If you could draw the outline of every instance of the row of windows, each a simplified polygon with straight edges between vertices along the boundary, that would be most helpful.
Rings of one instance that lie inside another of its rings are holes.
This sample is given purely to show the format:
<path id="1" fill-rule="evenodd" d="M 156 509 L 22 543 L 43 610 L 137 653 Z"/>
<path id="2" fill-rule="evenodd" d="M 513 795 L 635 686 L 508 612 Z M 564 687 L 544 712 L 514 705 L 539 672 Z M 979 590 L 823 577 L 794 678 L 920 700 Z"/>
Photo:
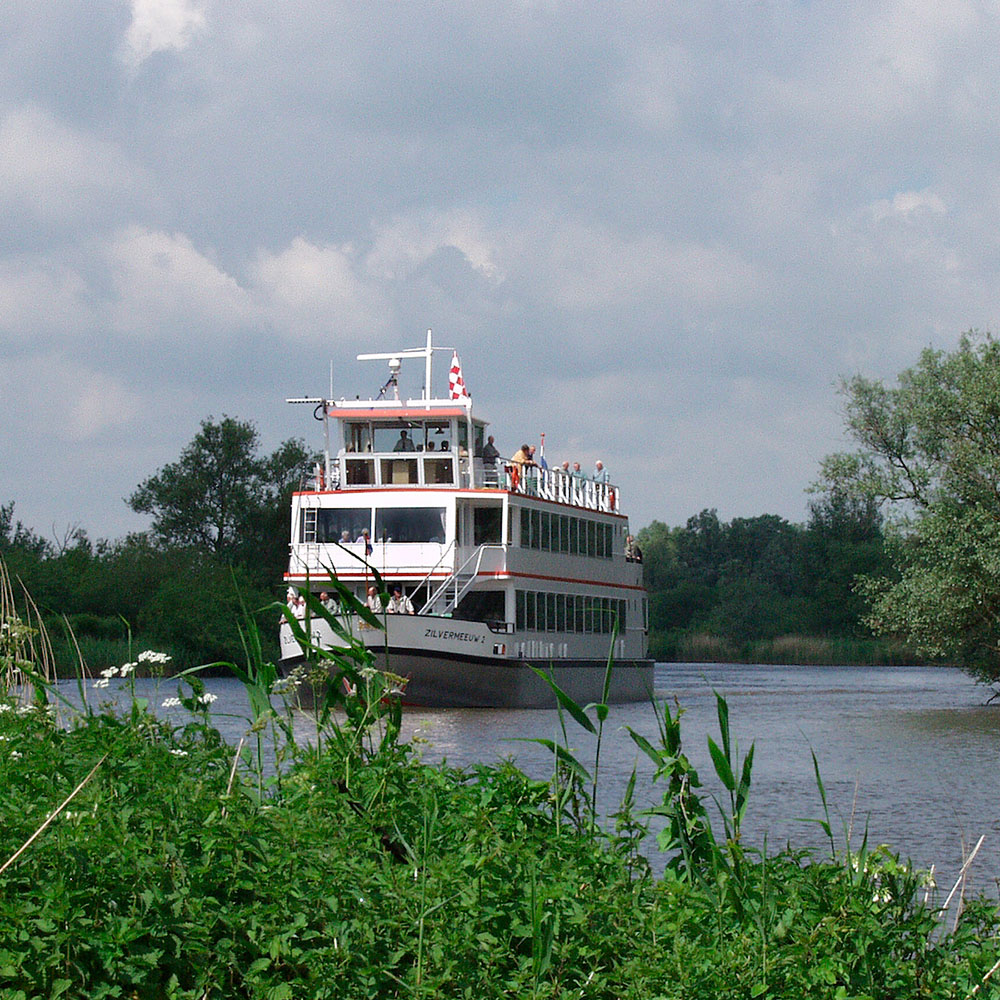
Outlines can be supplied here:
<path id="1" fill-rule="evenodd" d="M 622 599 L 556 593 L 516 590 L 516 626 L 518 630 L 588 633 L 611 633 L 616 620 L 619 632 L 625 631 L 627 623 L 627 601 Z"/>
<path id="2" fill-rule="evenodd" d="M 614 525 L 588 519 L 536 509 L 528 510 L 522 508 L 520 521 L 521 547 L 598 558 L 612 558 L 614 547 Z"/>

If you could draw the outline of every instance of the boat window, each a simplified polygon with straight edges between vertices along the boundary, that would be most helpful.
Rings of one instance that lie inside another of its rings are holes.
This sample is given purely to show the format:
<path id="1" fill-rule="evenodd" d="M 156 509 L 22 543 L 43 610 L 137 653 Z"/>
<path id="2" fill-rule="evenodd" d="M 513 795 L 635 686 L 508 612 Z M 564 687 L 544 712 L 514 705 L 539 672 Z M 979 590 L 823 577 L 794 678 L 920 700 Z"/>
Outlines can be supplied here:
<path id="1" fill-rule="evenodd" d="M 372 452 L 370 425 L 366 423 L 351 422 L 345 426 L 345 447 L 348 452 Z"/>
<path id="2" fill-rule="evenodd" d="M 375 511 L 375 538 L 380 541 L 403 542 L 436 542 L 443 543 L 446 537 L 446 508 L 380 508 Z"/>
<path id="3" fill-rule="evenodd" d="M 345 458 L 347 485 L 371 485 L 375 483 L 374 472 L 374 460 L 370 458 Z"/>
<path id="4" fill-rule="evenodd" d="M 390 459 L 383 458 L 380 463 L 381 481 L 383 485 L 414 485 L 418 483 L 417 459 L 394 458 Z"/>
<path id="5" fill-rule="evenodd" d="M 493 622 L 501 622 L 505 620 L 505 594 L 501 591 L 472 591 L 464 596 L 453 613 L 453 618 L 470 621 Z"/>
<path id="6" fill-rule="evenodd" d="M 418 435 L 418 441 L 425 445 L 425 450 L 433 452 L 448 451 L 448 447 L 441 447 L 449 440 L 449 425 L 447 421 L 426 421 L 422 427 L 418 426 L 414 433 Z"/>
<path id="7" fill-rule="evenodd" d="M 442 458 L 433 458 L 425 455 L 424 462 L 424 480 L 427 485 L 450 484 L 454 483 L 454 463 L 452 457 Z"/>
<path id="8" fill-rule="evenodd" d="M 519 513 L 520 529 L 520 543 L 522 548 L 529 548 L 531 541 L 531 534 L 530 527 L 531 523 L 530 512 L 522 508 Z"/>
<path id="9" fill-rule="evenodd" d="M 497 544 L 501 543 L 502 517 L 502 509 L 498 506 L 478 506 L 473 509 L 474 537 L 474 544 L 478 546 L 482 544 Z"/>
<path id="10" fill-rule="evenodd" d="M 363 530 L 371 531 L 371 519 L 372 511 L 370 507 L 362 508 L 322 508 L 317 511 L 316 542 L 355 542 L 360 536 Z"/>
<path id="11" fill-rule="evenodd" d="M 402 420 L 393 421 L 374 425 L 374 450 L 381 453 L 394 452 L 414 452 L 418 443 L 422 442 L 422 432 L 419 424 L 415 425 L 411 422 Z"/>

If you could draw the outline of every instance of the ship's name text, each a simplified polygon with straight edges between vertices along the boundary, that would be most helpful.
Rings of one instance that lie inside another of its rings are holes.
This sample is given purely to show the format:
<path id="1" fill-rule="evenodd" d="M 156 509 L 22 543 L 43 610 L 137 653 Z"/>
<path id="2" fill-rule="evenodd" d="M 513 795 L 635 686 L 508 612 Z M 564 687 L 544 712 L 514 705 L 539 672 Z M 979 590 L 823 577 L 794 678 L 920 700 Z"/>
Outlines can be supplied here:
<path id="1" fill-rule="evenodd" d="M 454 640 L 481 644 L 485 642 L 485 637 L 468 633 L 448 630 L 443 630 L 431 628 L 425 629 L 425 637 Z"/>

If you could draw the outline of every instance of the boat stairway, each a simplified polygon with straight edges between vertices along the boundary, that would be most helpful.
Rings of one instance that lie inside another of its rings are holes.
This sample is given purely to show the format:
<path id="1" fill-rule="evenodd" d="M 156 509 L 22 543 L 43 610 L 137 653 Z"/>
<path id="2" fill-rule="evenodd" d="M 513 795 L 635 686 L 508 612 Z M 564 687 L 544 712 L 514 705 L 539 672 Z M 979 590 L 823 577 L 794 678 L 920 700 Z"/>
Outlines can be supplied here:
<path id="1" fill-rule="evenodd" d="M 428 588 L 429 596 L 419 612 L 421 614 L 447 615 L 453 612 L 478 578 L 485 557 L 488 553 L 505 552 L 506 546 L 494 544 L 481 544 L 465 562 L 440 582 L 435 589 L 431 592 L 429 575 L 423 582 Z"/>

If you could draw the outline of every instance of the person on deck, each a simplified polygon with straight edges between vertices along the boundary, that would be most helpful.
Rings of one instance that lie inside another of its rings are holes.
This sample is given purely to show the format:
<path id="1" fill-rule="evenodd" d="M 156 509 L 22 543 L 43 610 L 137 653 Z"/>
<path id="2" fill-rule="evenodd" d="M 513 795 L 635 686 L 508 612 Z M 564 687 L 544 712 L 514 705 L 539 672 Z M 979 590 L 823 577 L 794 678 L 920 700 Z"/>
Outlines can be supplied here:
<path id="1" fill-rule="evenodd" d="M 413 440 L 408 435 L 406 429 L 400 431 L 400 438 L 396 443 L 393 450 L 396 452 L 410 452 L 415 451 L 415 446 Z"/>
<path id="2" fill-rule="evenodd" d="M 391 614 L 403 614 L 414 615 L 415 611 L 411 601 L 403 592 L 401 585 L 397 584 L 392 586 L 392 595 L 389 601 L 387 612 Z"/>
<path id="3" fill-rule="evenodd" d="M 642 561 L 642 552 L 633 535 L 629 534 L 626 538 L 625 549 L 625 556 L 627 561 L 641 563 Z"/>
<path id="4" fill-rule="evenodd" d="M 610 480 L 608 471 L 601 460 L 597 460 L 592 478 L 595 483 L 608 484 Z"/>
<path id="5" fill-rule="evenodd" d="M 482 448 L 482 458 L 485 465 L 490 466 L 494 466 L 500 454 L 494 443 L 494 435 L 489 435 L 486 445 Z"/>
<path id="6" fill-rule="evenodd" d="M 367 595 L 365 603 L 367 608 L 374 613 L 378 614 L 382 612 L 382 603 L 375 586 L 368 586 Z"/>
<path id="7" fill-rule="evenodd" d="M 531 466 L 535 464 L 532 458 L 532 453 L 533 449 L 527 444 L 523 444 L 515 453 L 511 459 L 512 463 L 522 467 Z"/>

